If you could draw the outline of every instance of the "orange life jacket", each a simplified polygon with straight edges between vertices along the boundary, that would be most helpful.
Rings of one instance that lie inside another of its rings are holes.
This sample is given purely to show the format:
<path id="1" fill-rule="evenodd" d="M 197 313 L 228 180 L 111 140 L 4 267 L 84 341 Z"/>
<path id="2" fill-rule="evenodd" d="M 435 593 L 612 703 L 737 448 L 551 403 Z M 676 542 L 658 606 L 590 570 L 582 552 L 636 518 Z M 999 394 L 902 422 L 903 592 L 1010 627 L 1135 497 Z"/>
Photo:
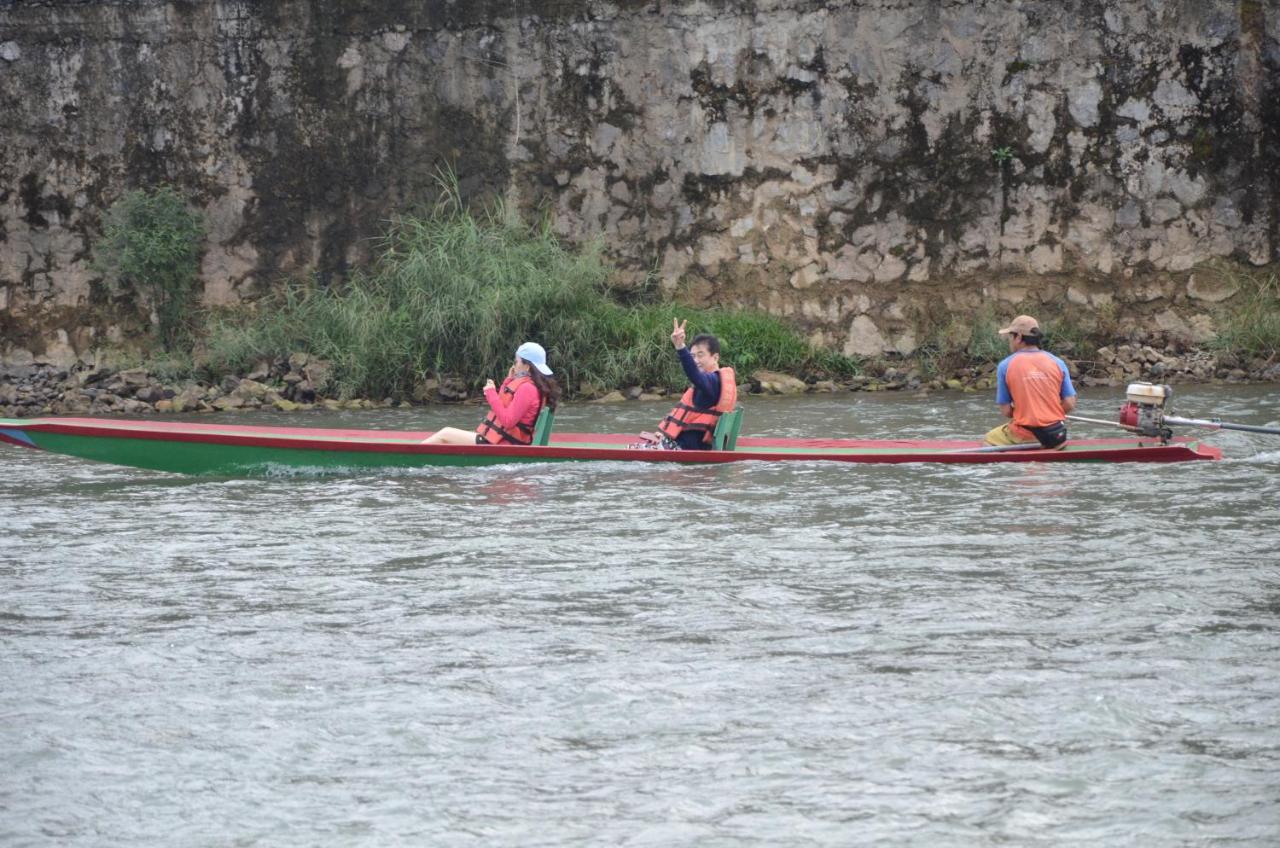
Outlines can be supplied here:
<path id="1" fill-rule="evenodd" d="M 709 409 L 694 406 L 694 390 L 692 386 L 687 388 L 678 404 L 663 420 L 658 427 L 659 431 L 674 441 L 685 430 L 699 430 L 703 432 L 702 440 L 705 446 L 710 447 L 713 442 L 714 429 L 722 413 L 733 411 L 736 405 L 736 380 L 734 370 L 727 366 L 719 369 L 721 388 L 719 399 L 716 405 Z"/>
<path id="2" fill-rule="evenodd" d="M 494 411 L 490 410 L 488 415 L 475 431 L 487 444 L 517 444 L 526 445 L 531 444 L 534 434 L 534 426 L 521 421 L 516 423 L 514 428 L 515 432 L 508 431 L 501 426 Z M 532 382 L 531 378 L 523 375 L 504 381 L 499 391 L 499 402 L 505 407 L 510 405 L 518 388 L 525 383 Z"/>

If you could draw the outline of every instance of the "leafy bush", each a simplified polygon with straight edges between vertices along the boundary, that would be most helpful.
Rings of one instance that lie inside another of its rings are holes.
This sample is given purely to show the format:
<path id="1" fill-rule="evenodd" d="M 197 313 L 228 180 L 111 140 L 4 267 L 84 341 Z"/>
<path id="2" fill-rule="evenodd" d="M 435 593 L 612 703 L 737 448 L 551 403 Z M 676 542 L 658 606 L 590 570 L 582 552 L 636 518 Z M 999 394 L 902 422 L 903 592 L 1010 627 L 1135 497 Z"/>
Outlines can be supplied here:
<path id="1" fill-rule="evenodd" d="M 971 326 L 971 331 L 965 346 L 965 352 L 974 363 L 985 363 L 998 362 L 1009 354 L 1007 337 L 998 335 L 998 331 L 1003 325 L 997 318 L 993 309 L 987 307 L 976 316 Z"/>
<path id="2" fill-rule="evenodd" d="M 155 312 L 160 345 L 169 350 L 190 347 L 192 310 L 205 232 L 201 216 L 192 210 L 172 188 L 165 186 L 152 193 L 138 190 L 127 194 L 111 206 L 106 215 L 103 235 L 94 245 L 93 266 L 112 284 L 131 290 L 139 296 L 142 306 Z"/>

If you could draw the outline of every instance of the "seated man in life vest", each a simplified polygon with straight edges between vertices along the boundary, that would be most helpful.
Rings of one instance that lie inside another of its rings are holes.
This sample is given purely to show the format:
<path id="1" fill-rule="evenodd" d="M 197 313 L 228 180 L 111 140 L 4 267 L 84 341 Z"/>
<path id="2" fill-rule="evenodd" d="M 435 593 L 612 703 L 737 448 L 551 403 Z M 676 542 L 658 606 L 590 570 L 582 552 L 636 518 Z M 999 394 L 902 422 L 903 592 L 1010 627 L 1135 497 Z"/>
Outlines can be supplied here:
<path id="1" fill-rule="evenodd" d="M 517 349 L 514 362 L 501 386 L 497 387 L 492 379 L 486 381 L 483 392 L 490 411 L 474 432 L 446 426 L 422 442 L 423 444 L 492 445 L 506 444 L 527 445 L 532 442 L 537 418 L 544 404 L 554 411 L 562 391 L 546 363 L 545 349 L 536 343 L 526 342 Z"/>
<path id="2" fill-rule="evenodd" d="M 1035 317 L 1020 315 L 998 333 L 1009 337 L 1010 355 L 1000 362 L 997 371 L 997 400 L 1001 413 L 1012 421 L 988 432 L 985 437 L 985 444 L 999 446 L 1038 443 L 1045 448 L 1062 448 L 1068 439 L 1065 418 L 1076 406 L 1076 395 L 1067 366 L 1060 358 L 1040 349 L 1042 334 Z"/>
<path id="3" fill-rule="evenodd" d="M 685 347 L 686 323 L 674 319 L 671 340 L 690 383 L 678 404 L 661 422 L 657 433 L 641 433 L 642 441 L 630 447 L 645 449 L 697 449 L 701 450 L 712 449 L 714 431 L 721 414 L 733 411 L 736 405 L 736 383 L 734 369 L 719 364 L 720 344 L 715 336 L 707 334 L 696 335 L 689 346 Z"/>

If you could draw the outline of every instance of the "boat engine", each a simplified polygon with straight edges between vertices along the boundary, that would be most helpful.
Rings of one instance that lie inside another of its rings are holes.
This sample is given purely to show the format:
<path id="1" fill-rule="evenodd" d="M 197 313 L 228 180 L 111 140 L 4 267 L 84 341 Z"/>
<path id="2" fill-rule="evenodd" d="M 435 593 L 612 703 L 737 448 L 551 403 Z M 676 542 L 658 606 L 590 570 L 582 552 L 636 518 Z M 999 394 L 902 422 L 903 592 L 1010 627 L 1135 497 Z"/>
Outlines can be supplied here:
<path id="1" fill-rule="evenodd" d="M 1120 408 L 1119 420 L 1121 425 L 1134 431 L 1140 435 L 1159 438 L 1162 444 L 1166 444 L 1173 435 L 1171 429 L 1165 424 L 1165 407 L 1174 392 L 1170 386 L 1139 382 L 1130 384 L 1126 390 L 1126 401 Z"/>

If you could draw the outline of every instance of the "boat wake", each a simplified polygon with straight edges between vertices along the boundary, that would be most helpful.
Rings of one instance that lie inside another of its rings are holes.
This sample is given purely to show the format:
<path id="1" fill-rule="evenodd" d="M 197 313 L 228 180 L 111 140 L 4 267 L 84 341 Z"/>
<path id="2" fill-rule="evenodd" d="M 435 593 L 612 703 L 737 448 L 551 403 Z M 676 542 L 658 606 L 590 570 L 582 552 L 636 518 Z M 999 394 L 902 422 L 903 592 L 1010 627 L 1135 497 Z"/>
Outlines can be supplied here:
<path id="1" fill-rule="evenodd" d="M 1270 451 L 1265 451 L 1249 456 L 1236 458 L 1230 461 L 1248 464 L 1280 464 L 1280 450 L 1274 450 Z"/>

